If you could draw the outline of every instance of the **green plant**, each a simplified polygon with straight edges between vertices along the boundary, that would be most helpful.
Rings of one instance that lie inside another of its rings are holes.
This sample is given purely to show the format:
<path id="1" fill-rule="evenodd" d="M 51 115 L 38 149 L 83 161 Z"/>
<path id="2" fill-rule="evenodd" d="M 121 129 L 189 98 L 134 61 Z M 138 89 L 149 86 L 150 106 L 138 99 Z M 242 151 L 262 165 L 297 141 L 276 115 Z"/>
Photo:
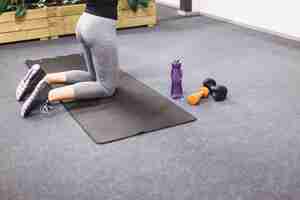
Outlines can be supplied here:
<path id="1" fill-rule="evenodd" d="M 145 8 L 147 8 L 149 5 L 150 0 L 128 0 L 129 7 L 135 12 L 136 12 L 139 6 L 141 6 Z"/>
<path id="2" fill-rule="evenodd" d="M 27 7 L 25 1 L 26 0 L 0 0 L 0 15 L 4 13 L 4 12 L 11 11 L 15 11 L 16 18 L 17 17 L 21 17 L 25 15 L 26 13 Z"/>
<path id="3" fill-rule="evenodd" d="M 26 15 L 27 8 L 28 9 L 41 8 L 46 6 L 49 5 L 65 5 L 81 3 L 83 1 L 81 0 L 0 0 L 0 15 L 4 13 L 5 12 L 11 11 L 15 11 L 16 18 L 17 17 L 22 17 Z"/>
<path id="4" fill-rule="evenodd" d="M 70 4 L 76 4 L 82 2 L 79 0 L 63 0 L 63 4 L 67 5 Z"/>
<path id="5" fill-rule="evenodd" d="M 1 14 L 6 11 L 9 5 L 9 0 L 0 0 L 0 14 Z"/>
<path id="6" fill-rule="evenodd" d="M 36 7 L 41 8 L 46 6 L 47 4 L 47 0 L 39 0 L 38 2 L 30 4 L 34 7 Z"/>
<path id="7" fill-rule="evenodd" d="M 20 1 L 21 0 L 0 0 L 0 15 L 5 12 L 14 10 L 16 11 L 16 15 L 17 17 L 24 16 L 26 12 L 26 8 L 24 0 Z"/>

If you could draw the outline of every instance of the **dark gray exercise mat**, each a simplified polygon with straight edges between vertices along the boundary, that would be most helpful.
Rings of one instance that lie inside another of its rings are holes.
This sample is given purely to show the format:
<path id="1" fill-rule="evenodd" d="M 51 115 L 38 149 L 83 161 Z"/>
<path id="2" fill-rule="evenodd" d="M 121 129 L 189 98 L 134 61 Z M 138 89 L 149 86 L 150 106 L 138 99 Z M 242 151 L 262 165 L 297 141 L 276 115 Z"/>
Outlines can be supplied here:
<path id="1" fill-rule="evenodd" d="M 191 122 L 197 119 L 172 102 L 155 91 L 134 78 L 125 72 L 121 72 L 121 83 L 115 95 L 111 98 L 82 101 L 78 101 L 70 103 L 64 103 L 65 107 L 73 117 L 96 143 L 106 143 L 153 131 L 186 123 Z M 40 64 L 47 73 L 65 71 L 75 69 L 79 69 L 86 70 L 83 58 L 79 55 L 66 56 L 39 60 L 29 60 L 25 62 L 29 67 L 36 63 Z"/>

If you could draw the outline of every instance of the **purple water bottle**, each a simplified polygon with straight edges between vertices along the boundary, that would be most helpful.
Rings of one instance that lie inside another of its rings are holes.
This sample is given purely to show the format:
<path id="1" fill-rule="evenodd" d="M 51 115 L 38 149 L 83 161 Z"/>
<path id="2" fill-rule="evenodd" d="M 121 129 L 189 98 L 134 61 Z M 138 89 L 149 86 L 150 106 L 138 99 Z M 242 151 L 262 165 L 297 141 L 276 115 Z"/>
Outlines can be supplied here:
<path id="1" fill-rule="evenodd" d="M 181 70 L 182 65 L 181 61 L 179 59 L 172 62 L 171 77 L 171 82 L 172 80 L 171 87 L 171 97 L 174 99 L 178 99 L 183 97 L 182 79 L 183 75 L 182 68 Z"/>

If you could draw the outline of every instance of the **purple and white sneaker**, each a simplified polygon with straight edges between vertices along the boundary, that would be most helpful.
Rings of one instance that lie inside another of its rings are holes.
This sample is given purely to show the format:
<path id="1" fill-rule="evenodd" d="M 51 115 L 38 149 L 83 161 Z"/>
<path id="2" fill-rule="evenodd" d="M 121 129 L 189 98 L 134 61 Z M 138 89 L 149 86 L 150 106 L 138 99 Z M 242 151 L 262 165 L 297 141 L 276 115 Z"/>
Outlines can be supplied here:
<path id="1" fill-rule="evenodd" d="M 20 82 L 16 90 L 16 97 L 17 101 L 22 101 L 26 95 L 32 92 L 37 84 L 38 84 L 40 80 L 42 80 L 45 75 L 46 75 L 45 73 L 40 66 L 41 65 L 35 64 L 30 68 L 25 76 Z"/>
<path id="2" fill-rule="evenodd" d="M 48 94 L 51 89 L 51 87 L 43 78 L 37 85 L 31 94 L 26 100 L 22 106 L 21 111 L 21 115 L 24 119 L 27 116 L 37 107 L 45 105 L 45 103 L 48 104 Z"/>

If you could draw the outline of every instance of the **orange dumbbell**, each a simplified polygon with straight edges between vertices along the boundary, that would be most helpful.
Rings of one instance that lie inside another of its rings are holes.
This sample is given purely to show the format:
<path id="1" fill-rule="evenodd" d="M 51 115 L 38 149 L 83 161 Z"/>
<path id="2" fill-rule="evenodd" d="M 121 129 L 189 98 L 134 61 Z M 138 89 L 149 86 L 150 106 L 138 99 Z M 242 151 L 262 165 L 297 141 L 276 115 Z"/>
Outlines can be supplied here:
<path id="1" fill-rule="evenodd" d="M 203 85 L 199 90 L 198 92 L 194 93 L 187 97 L 187 102 L 191 105 L 195 105 L 199 104 L 199 103 L 202 98 L 207 98 L 209 96 L 212 87 L 216 86 L 216 81 L 214 79 L 208 78 L 203 81 Z"/>
<path id="2" fill-rule="evenodd" d="M 207 87 L 203 86 L 199 89 L 199 91 L 192 94 L 187 97 L 187 102 L 191 105 L 197 105 L 200 101 L 203 98 L 207 98 L 209 95 L 209 89 Z"/>

